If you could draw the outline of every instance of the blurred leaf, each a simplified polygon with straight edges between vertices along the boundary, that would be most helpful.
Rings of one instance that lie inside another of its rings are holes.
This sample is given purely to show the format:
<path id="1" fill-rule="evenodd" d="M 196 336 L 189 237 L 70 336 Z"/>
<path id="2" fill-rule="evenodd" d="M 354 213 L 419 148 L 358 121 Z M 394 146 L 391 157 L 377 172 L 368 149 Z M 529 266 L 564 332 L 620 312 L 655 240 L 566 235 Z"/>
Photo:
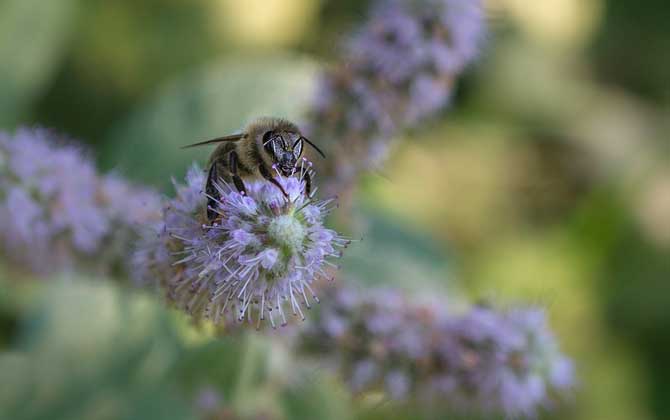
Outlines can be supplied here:
<path id="1" fill-rule="evenodd" d="M 425 401 L 404 403 L 386 399 L 382 401 L 364 409 L 359 412 L 356 418 L 359 420 L 392 420 L 396 419 L 431 420 L 441 419 L 456 420 L 504 420 L 500 416 L 490 415 L 484 415 L 472 413 L 462 414 L 449 409 L 445 404 L 439 401 L 433 401 L 429 399 Z"/>
<path id="2" fill-rule="evenodd" d="M 17 323 L 15 311 L 15 305 L 9 290 L 9 286 L 5 271 L 6 270 L 1 261 L 0 262 L 0 350 L 4 348 L 12 339 L 16 331 Z"/>
<path id="3" fill-rule="evenodd" d="M 498 43 L 487 65 L 483 67 L 481 80 L 475 95 L 475 101 L 490 114 L 500 116 L 510 122 L 521 122 L 527 127 L 541 128 L 563 126 L 566 122 L 579 118 L 582 113 L 589 111 L 597 92 L 597 87 L 588 81 L 579 71 L 580 62 L 573 56 L 538 46 L 526 41 L 507 40 Z"/>
<path id="4" fill-rule="evenodd" d="M 161 308 L 146 298 L 128 295 L 103 284 L 88 285 L 69 279 L 46 287 L 34 310 L 27 315 L 18 347 L 19 353 L 4 353 L 0 357 L 4 380 L 12 383 L 12 387 L 3 387 L 0 393 L 0 418 L 23 419 L 123 419 L 146 418 L 179 419 L 187 418 L 188 407 L 180 396 L 174 393 L 168 381 L 170 370 L 180 351 L 178 343 L 172 334 Z"/>
<path id="5" fill-rule="evenodd" d="M 528 182 L 527 145 L 521 144 L 513 148 L 509 146 L 509 139 L 517 137 L 517 133 L 504 126 L 458 121 L 436 125 L 422 135 L 409 137 L 388 164 L 389 181 L 369 182 L 365 199 L 376 206 L 383 206 L 391 213 L 421 226 L 435 238 L 445 240 L 454 248 L 464 253 L 473 249 L 517 223 L 519 204 L 525 204 L 518 195 L 519 184 Z"/>
<path id="6" fill-rule="evenodd" d="M 645 97 L 667 105 L 670 98 L 670 80 L 667 75 L 670 70 L 670 55 L 666 53 L 670 47 L 670 27 L 666 24 L 670 18 L 670 8 L 665 0 L 647 0 L 643 2 L 632 0 L 607 0 L 606 17 L 591 51 L 591 56 L 596 65 L 598 75 L 609 84 L 616 84 Z"/>
<path id="7" fill-rule="evenodd" d="M 0 4 L 0 93 L 0 126 L 11 126 L 19 122 L 23 112 L 30 104 L 55 71 L 66 46 L 66 42 L 73 31 L 73 22 L 76 15 L 77 2 L 73 0 L 46 1 L 38 0 L 2 0 Z"/>
<path id="8" fill-rule="evenodd" d="M 233 398 L 243 375 L 242 368 L 240 364 L 247 350 L 247 342 L 241 335 L 222 338 L 192 349 L 180 360 L 178 367 L 178 374 L 183 385 L 194 390 L 205 385 L 214 387 L 229 401 Z"/>
<path id="9" fill-rule="evenodd" d="M 213 0 L 76 0 L 80 6 L 76 23 L 76 34 L 69 43 L 67 55 L 57 74 L 32 109 L 35 121 L 66 133 L 90 144 L 99 144 L 112 126 L 127 115 L 128 110 L 152 95 L 167 81 L 210 62 L 212 57 L 225 50 L 226 40 L 219 36 L 216 29 L 222 25 L 220 19 L 212 13 Z"/>
<path id="10" fill-rule="evenodd" d="M 606 300 L 607 317 L 617 335 L 629 338 L 636 342 L 649 341 L 652 348 L 670 350 L 670 288 L 670 249 L 664 249 L 656 246 L 645 238 L 629 221 L 628 225 L 619 226 L 618 235 L 603 263 L 603 271 L 600 281 L 603 296 Z M 666 363 L 666 367 L 670 372 L 670 364 Z"/>
<path id="11" fill-rule="evenodd" d="M 352 404 L 348 393 L 341 384 L 323 377 L 319 377 L 311 378 L 307 377 L 307 380 L 301 382 L 293 387 L 285 389 L 281 396 L 281 403 L 283 411 L 287 418 L 294 420 L 310 420 L 316 418 L 326 420 L 340 420 L 352 418 L 351 408 Z M 304 375 L 309 375 L 306 371 Z"/>
<path id="12" fill-rule="evenodd" d="M 285 341 L 278 337 L 261 335 L 253 330 L 229 336 L 188 351 L 179 363 L 179 379 L 184 387 L 195 390 L 202 389 L 213 389 L 221 398 L 221 402 L 243 418 L 253 418 L 322 419 L 346 419 L 351 417 L 349 395 L 341 383 L 308 365 L 300 364 L 301 360 L 292 360 Z"/>
<path id="13" fill-rule="evenodd" d="M 110 136 L 103 154 L 105 166 L 119 168 L 130 175 L 155 184 L 167 186 L 171 176 L 182 173 L 195 158 L 204 161 L 214 148 L 198 148 L 191 150 L 179 150 L 181 146 L 201 140 L 240 131 L 246 123 L 260 116 L 269 115 L 295 120 L 300 116 L 312 93 L 316 65 L 309 60 L 289 55 L 268 55 L 261 57 L 230 57 L 201 71 L 187 76 L 168 87 L 156 99 L 133 112 Z"/>
<path id="14" fill-rule="evenodd" d="M 395 287 L 405 288 L 412 292 L 431 291 L 431 293 L 448 292 L 456 293 L 448 279 L 448 268 L 447 257 L 428 234 L 408 225 L 406 221 L 377 213 L 370 212 L 365 214 L 362 240 L 354 243 L 346 250 L 341 261 L 342 271 L 341 277 L 352 281 L 363 282 L 368 286 Z"/>

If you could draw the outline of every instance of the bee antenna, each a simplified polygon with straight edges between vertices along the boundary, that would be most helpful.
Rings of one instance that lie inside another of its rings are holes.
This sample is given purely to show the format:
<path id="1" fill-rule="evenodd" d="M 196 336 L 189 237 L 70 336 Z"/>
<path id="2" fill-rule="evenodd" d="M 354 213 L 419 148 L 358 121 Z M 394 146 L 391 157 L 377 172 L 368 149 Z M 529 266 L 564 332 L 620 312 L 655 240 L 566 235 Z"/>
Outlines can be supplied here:
<path id="1" fill-rule="evenodd" d="M 302 140 L 306 142 L 313 148 L 324 158 L 326 158 L 325 154 L 313 143 L 310 140 L 303 136 L 301 136 L 298 140 L 298 141 Z"/>
<path id="2" fill-rule="evenodd" d="M 248 136 L 244 133 L 236 134 L 220 137 L 213 139 L 200 142 L 180 147 L 181 149 L 185 149 L 193 147 L 212 144 L 224 142 L 229 141 L 237 141 Z"/>

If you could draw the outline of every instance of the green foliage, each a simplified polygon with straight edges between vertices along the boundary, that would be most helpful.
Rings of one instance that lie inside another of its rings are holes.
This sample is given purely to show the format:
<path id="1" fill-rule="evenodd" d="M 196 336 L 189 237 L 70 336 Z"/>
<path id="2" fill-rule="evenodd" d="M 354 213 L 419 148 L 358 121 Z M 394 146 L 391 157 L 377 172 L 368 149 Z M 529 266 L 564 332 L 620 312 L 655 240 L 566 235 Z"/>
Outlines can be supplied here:
<path id="1" fill-rule="evenodd" d="M 642 2 L 633 2 L 629 0 L 609 0 L 606 10 L 607 15 L 592 48 L 592 58 L 601 77 L 667 106 L 670 100 L 670 84 L 667 76 L 670 71 L 670 56 L 666 53 L 670 47 L 670 29 L 667 24 L 670 14 L 670 10 L 664 0 L 649 0 Z"/>
<path id="2" fill-rule="evenodd" d="M 341 277 L 346 281 L 361 282 L 370 287 L 375 286 L 399 287 L 418 292 L 432 290 L 441 293 L 453 292 L 457 291 L 448 280 L 448 266 L 446 254 L 429 235 L 403 223 L 400 219 L 385 215 L 378 211 L 369 210 L 356 216 L 364 222 L 360 240 L 355 242 L 347 249 L 341 262 L 342 270 Z"/>
<path id="3" fill-rule="evenodd" d="M 353 405 L 343 385 L 331 379 L 325 379 L 312 372 L 303 371 L 305 379 L 291 387 L 285 388 L 280 395 L 280 401 L 286 418 L 298 420 L 308 420 L 316 418 L 328 420 L 350 419 L 353 415 Z"/>
<path id="4" fill-rule="evenodd" d="M 1 0 L 0 8 L 0 127 L 11 127 L 20 122 L 25 120 L 27 112 L 43 86 L 58 69 L 62 55 L 73 32 L 73 23 L 76 16 L 76 0 L 43 1 L 37 0 Z"/>
<path id="5" fill-rule="evenodd" d="M 193 68 L 197 68 L 210 61 L 214 55 L 226 49 L 225 40 L 218 36 L 211 9 L 214 2 L 210 0 L 76 0 L 78 18 L 69 28 L 74 31 L 57 73 L 42 92 L 33 112 L 35 121 L 46 126 L 53 127 L 91 144 L 98 144 L 112 125 L 125 116 L 130 108 L 150 96 L 166 82 Z M 48 4 L 53 5 L 64 3 L 59 0 Z"/>
<path id="6" fill-rule="evenodd" d="M 203 418 L 196 409 L 198 392 L 209 388 L 221 396 L 220 407 L 243 418 L 256 418 L 260 415 L 296 419 L 345 419 L 351 417 L 350 403 L 342 385 L 314 370 L 293 365 L 284 343 L 277 337 L 260 337 L 255 332 L 235 334 L 223 339 L 200 333 L 195 343 L 184 334 L 180 316 L 167 310 L 152 297 L 128 292 L 100 279 L 60 278 L 38 287 L 27 301 L 12 314 L 19 319 L 19 328 L 10 348 L 0 354 L 0 368 L 6 381 L 13 385 L 0 387 L 0 418 L 17 420 L 62 419 L 178 419 Z M 16 294 L 18 289 L 12 288 L 9 293 Z"/>
<path id="7" fill-rule="evenodd" d="M 0 394 L 0 417 L 15 419 L 94 419 L 151 418 L 186 419 L 189 409 L 184 397 L 176 393 L 173 385 L 169 381 L 170 368 L 178 358 L 181 351 L 179 343 L 169 327 L 164 311 L 145 297 L 134 297 L 103 284 L 84 284 L 67 279 L 61 281 L 53 279 L 54 284 L 46 287 L 23 316 L 21 332 L 13 351 L 0 354 L 0 362 L 4 379 L 12 383 L 12 387 L 2 387 Z"/>

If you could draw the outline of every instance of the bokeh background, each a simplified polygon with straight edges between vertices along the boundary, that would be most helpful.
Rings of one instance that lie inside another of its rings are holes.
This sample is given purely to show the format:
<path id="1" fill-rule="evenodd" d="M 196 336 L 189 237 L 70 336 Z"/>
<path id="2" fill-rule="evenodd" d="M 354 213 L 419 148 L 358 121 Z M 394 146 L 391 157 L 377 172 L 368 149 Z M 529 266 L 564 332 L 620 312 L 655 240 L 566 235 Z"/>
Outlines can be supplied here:
<path id="1" fill-rule="evenodd" d="M 581 419 L 670 419 L 670 173 L 670 7 L 664 0 L 541 0 L 489 0 L 489 35 L 479 60 L 460 81 L 452 105 L 437 118 L 404 135 L 381 172 L 366 174 L 353 201 L 366 222 L 347 227 L 350 234 L 366 236 L 343 262 L 344 271 L 371 283 L 426 290 L 440 289 L 456 297 L 507 304 L 527 302 L 545 305 L 564 351 L 575 360 L 579 384 L 570 403 L 554 417 Z M 364 19 L 367 1 L 303 0 L 0 0 L 0 129 L 11 130 L 20 125 L 45 125 L 86 143 L 100 166 L 169 192 L 171 175 L 180 178 L 192 160 L 205 161 L 208 150 L 178 150 L 179 145 L 235 131 L 257 115 L 277 115 L 299 120 L 312 98 L 317 72 L 337 60 L 338 40 Z M 150 418 L 190 418 L 191 397 L 175 398 L 180 384 L 201 394 L 203 405 L 221 396 L 208 394 L 203 376 L 227 392 L 223 398 L 239 413 L 254 415 L 280 407 L 286 418 L 344 418 L 352 407 L 340 386 L 329 378 L 295 386 L 275 397 L 287 370 L 298 369 L 279 355 L 268 360 L 259 355 L 269 350 L 253 338 L 215 339 L 164 309 L 148 296 L 134 296 L 112 284 L 67 279 L 69 286 L 17 284 L 0 265 L 0 343 L 5 401 L 27 401 L 44 394 L 56 402 L 30 418 Z M 45 378 L 39 389 L 26 384 L 31 374 Z M 26 361 L 16 350 L 32 354 Z"/>

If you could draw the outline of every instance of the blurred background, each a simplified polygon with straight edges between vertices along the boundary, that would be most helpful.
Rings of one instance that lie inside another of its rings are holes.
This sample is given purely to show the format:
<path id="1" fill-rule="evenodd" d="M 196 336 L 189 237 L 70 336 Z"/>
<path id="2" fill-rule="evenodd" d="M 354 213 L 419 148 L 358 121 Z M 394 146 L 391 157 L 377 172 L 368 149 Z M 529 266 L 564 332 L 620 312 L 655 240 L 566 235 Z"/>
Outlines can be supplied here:
<path id="1" fill-rule="evenodd" d="M 436 119 L 406 134 L 380 174 L 365 175 L 355 199 L 357 210 L 366 215 L 365 226 L 348 226 L 349 234 L 367 236 L 343 262 L 345 272 L 374 283 L 410 288 L 442 288 L 456 296 L 511 304 L 527 302 L 545 305 L 564 352 L 575 360 L 579 384 L 572 401 L 555 418 L 585 419 L 670 419 L 670 207 L 670 7 L 664 0 L 545 0 L 531 4 L 523 0 L 491 0 L 487 2 L 490 32 L 480 59 L 459 83 L 452 106 Z M 170 176 L 181 177 L 194 159 L 204 163 L 208 150 L 178 150 L 180 145 L 236 131 L 257 115 L 277 115 L 299 120 L 312 98 L 317 73 L 336 59 L 339 39 L 365 18 L 367 1 L 301 0 L 0 0 L 0 129 L 11 130 L 20 125 L 45 125 L 86 143 L 100 166 L 171 193 Z M 327 382 L 297 388 L 277 400 L 263 397 L 277 387 L 287 367 L 279 355 L 258 374 L 252 350 L 261 351 L 252 339 L 209 340 L 206 332 L 194 331 L 147 297 L 130 297 L 113 286 L 74 282 L 66 291 L 54 286 L 17 286 L 0 265 L 0 343 L 2 372 L 15 384 L 5 401 L 30 401 L 31 395 L 60 395 L 55 406 L 30 418 L 148 418 L 140 413 L 164 413 L 156 418 L 189 418 L 190 400 L 174 398 L 174 382 L 190 388 L 206 404 L 220 397 L 207 391 L 207 380 L 228 391 L 227 401 L 243 413 L 248 406 L 282 405 L 286 418 L 316 418 L 314 409 L 338 419 L 346 414 L 348 403 L 336 384 Z M 46 379 L 41 389 L 22 385 L 22 377 L 40 374 Z M 242 369 L 231 355 L 246 348 Z M 32 355 L 29 363 L 15 349 Z"/>

